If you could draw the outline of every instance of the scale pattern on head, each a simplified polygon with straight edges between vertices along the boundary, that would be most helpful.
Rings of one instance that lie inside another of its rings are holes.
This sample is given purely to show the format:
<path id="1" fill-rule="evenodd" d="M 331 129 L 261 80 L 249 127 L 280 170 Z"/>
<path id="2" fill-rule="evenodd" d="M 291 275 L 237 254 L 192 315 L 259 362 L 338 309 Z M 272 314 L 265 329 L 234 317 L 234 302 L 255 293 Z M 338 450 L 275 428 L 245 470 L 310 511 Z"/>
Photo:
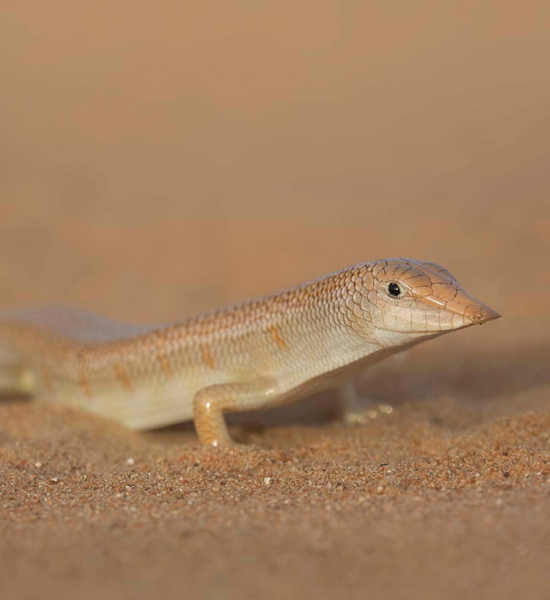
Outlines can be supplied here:
<path id="1" fill-rule="evenodd" d="M 371 336 L 373 329 L 381 343 L 393 345 L 402 344 L 407 338 L 411 340 L 486 322 L 499 317 L 499 313 L 477 300 L 464 290 L 455 277 L 446 269 L 438 264 L 402 258 L 369 262 L 361 277 L 364 287 L 361 294 L 366 301 L 363 306 L 368 328 Z"/>

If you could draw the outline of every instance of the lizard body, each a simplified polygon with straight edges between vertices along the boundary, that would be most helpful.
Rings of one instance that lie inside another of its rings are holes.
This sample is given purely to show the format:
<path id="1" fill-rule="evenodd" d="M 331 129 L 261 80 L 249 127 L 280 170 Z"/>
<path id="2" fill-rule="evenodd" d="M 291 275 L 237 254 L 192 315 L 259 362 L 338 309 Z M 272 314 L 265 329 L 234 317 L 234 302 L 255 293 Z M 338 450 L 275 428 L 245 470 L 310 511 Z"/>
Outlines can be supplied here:
<path id="1" fill-rule="evenodd" d="M 201 442 L 217 446 L 231 444 L 223 413 L 258 409 L 294 401 L 319 391 L 341 386 L 368 365 L 429 338 L 499 317 L 498 313 L 470 296 L 447 270 L 435 264 L 407 259 L 391 259 L 358 264 L 286 291 L 165 326 L 132 326 L 105 319 L 80 310 L 56 307 L 0 315 L 0 387 L 23 390 L 112 418 L 133 429 L 147 429 L 193 419 Z"/>

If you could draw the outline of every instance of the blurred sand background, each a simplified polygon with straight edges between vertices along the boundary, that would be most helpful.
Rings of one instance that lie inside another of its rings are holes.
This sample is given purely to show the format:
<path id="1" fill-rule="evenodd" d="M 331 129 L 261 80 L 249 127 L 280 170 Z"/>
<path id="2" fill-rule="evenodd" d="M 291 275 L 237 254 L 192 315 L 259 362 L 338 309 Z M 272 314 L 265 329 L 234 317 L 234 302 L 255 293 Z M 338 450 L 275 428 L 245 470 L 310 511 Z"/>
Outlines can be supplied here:
<path id="1" fill-rule="evenodd" d="M 192 428 L 182 426 L 141 436 L 59 407 L 6 400 L 0 404 L 0 590 L 5 598 L 63 597 L 94 598 L 545 598 L 550 584 L 550 374 L 549 296 L 550 4 L 542 1 L 420 0 L 416 2 L 303 1 L 108 2 L 26 1 L 3 0 L 0 10 L 0 308 L 66 302 L 132 322 L 163 322 L 277 290 L 363 260 L 399 256 L 435 261 L 448 267 L 471 293 L 503 313 L 502 320 L 433 341 L 370 371 L 358 383 L 363 394 L 396 406 L 395 414 L 350 432 L 330 420 L 330 397 L 238 421 L 234 436 L 252 445 L 226 456 L 199 449 Z"/>

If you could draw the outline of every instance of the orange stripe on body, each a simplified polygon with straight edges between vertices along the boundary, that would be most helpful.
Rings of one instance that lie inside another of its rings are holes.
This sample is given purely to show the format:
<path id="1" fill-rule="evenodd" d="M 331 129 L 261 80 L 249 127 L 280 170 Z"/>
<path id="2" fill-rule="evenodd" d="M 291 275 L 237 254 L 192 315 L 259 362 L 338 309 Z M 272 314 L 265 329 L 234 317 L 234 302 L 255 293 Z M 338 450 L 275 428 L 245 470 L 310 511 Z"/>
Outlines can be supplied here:
<path id="1" fill-rule="evenodd" d="M 202 347 L 202 359 L 205 364 L 210 368 L 214 368 L 214 361 L 210 350 L 208 346 L 204 345 Z"/>
<path id="2" fill-rule="evenodd" d="M 114 367 L 115 374 L 117 378 L 127 390 L 132 390 L 132 385 L 127 372 L 123 365 L 119 364 L 115 364 Z"/>
<path id="3" fill-rule="evenodd" d="M 169 378 L 173 375 L 168 361 L 164 347 L 166 339 L 162 332 L 158 331 L 157 334 L 157 352 L 156 357 L 163 373 Z"/>
<path id="4" fill-rule="evenodd" d="M 275 326 L 270 326 L 267 330 L 271 335 L 273 339 L 278 345 L 280 348 L 284 349 L 288 349 L 288 347 L 286 343 Z"/>
<path id="5" fill-rule="evenodd" d="M 92 393 L 90 383 L 88 378 L 86 375 L 82 374 L 79 380 L 79 384 L 82 390 L 90 401 L 92 397 Z"/>
<path id="6" fill-rule="evenodd" d="M 90 382 L 88 375 L 88 363 L 87 358 L 84 352 L 79 351 L 77 355 L 78 365 L 78 370 L 79 376 L 78 383 L 82 391 L 86 397 L 90 400 L 92 399 L 92 390 Z"/>

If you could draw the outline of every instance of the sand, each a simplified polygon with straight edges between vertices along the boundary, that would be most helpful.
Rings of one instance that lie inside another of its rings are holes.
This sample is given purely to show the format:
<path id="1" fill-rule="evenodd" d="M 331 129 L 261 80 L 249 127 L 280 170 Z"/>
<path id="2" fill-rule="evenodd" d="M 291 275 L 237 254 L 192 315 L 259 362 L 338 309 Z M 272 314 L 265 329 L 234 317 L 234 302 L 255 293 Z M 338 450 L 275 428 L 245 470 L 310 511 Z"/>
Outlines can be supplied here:
<path id="1" fill-rule="evenodd" d="M 380 363 L 357 379 L 361 399 L 393 405 L 393 412 L 351 429 L 336 422 L 330 394 L 277 410 L 232 418 L 231 433 L 243 445 L 226 452 L 200 448 L 190 423 L 139 435 L 108 421 L 46 402 L 4 397 L 0 402 L 0 598 L 276 600 L 548 598 L 550 582 L 550 282 L 547 259 L 550 253 L 548 28 L 547 2 L 450 2 L 390 3 L 344 2 L 286 3 L 164 2 L 157 12 L 130 1 L 84 3 L 5 2 L 0 15 L 2 91 L 0 104 L 0 309 L 52 303 L 72 304 L 135 323 L 167 321 L 274 291 L 363 260 L 404 255 L 448 266 L 468 291 L 502 313 L 501 320 L 444 336 Z"/>
<path id="2" fill-rule="evenodd" d="M 231 426 L 234 437 L 245 445 L 225 452 L 200 448 L 191 427 L 180 426 L 146 434 L 131 433 L 114 424 L 64 408 L 37 402 L 4 402 L 0 407 L 1 436 L 0 557 L 3 597 L 156 598 L 539 598 L 547 597 L 550 561 L 550 417 L 548 365 L 550 346 L 540 346 L 530 354 L 517 353 L 513 374 L 490 386 L 504 355 L 493 347 L 481 353 L 458 346 L 446 352 L 441 339 L 441 351 L 435 360 L 427 345 L 391 367 L 395 380 L 414 373 L 411 389 L 425 389 L 422 399 L 403 399 L 393 386 L 386 390 L 382 371 L 368 387 L 379 399 L 398 398 L 392 415 L 381 415 L 365 426 L 345 427 L 332 419 L 330 397 L 308 400 L 299 407 L 250 416 Z M 436 391 L 427 381 L 446 382 Z"/>

